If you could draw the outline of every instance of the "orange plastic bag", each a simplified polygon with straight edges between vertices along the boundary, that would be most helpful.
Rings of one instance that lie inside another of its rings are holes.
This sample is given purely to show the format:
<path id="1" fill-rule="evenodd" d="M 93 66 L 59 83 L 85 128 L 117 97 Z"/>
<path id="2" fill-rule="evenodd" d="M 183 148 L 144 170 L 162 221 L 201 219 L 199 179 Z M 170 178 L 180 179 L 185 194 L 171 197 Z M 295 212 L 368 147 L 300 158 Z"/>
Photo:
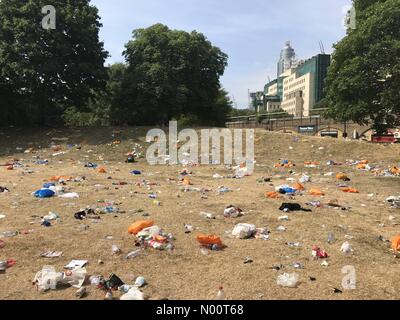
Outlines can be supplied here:
<path id="1" fill-rule="evenodd" d="M 325 193 L 318 189 L 311 189 L 310 191 L 310 195 L 317 196 L 325 196 Z"/>
<path id="2" fill-rule="evenodd" d="M 357 169 L 362 170 L 366 169 L 367 165 L 366 167 L 366 164 L 363 164 L 361 163 L 357 165 Z"/>
<path id="3" fill-rule="evenodd" d="M 267 192 L 266 195 L 267 198 L 273 199 L 277 199 L 281 197 L 279 193 L 277 192 Z"/>
<path id="4" fill-rule="evenodd" d="M 356 189 L 352 188 L 343 188 L 342 191 L 346 193 L 358 193 L 360 192 Z"/>
<path id="5" fill-rule="evenodd" d="M 141 220 L 143 221 L 138 221 L 133 224 L 128 228 L 128 232 L 131 234 L 135 235 L 137 234 L 144 229 L 152 227 L 154 224 L 154 222 L 149 220 Z"/>
<path id="6" fill-rule="evenodd" d="M 358 163 L 365 165 L 369 164 L 369 161 L 367 160 L 363 160 Z"/>
<path id="7" fill-rule="evenodd" d="M 346 181 L 344 180 L 349 180 L 349 179 L 346 175 L 342 173 L 338 173 L 336 176 L 337 181 L 338 180 L 341 180 Z"/>
<path id="8" fill-rule="evenodd" d="M 390 169 L 392 170 L 390 170 L 392 174 L 397 175 L 395 174 L 400 174 L 400 168 L 394 167 L 392 168 Z"/>
<path id="9" fill-rule="evenodd" d="M 185 177 L 183 180 L 183 184 L 187 186 L 193 185 L 192 184 L 192 183 L 188 177 Z"/>
<path id="10" fill-rule="evenodd" d="M 206 246 L 211 245 L 215 245 L 222 246 L 222 243 L 221 238 L 215 235 L 204 235 L 202 234 L 197 236 L 197 239 L 200 244 Z"/>
<path id="11" fill-rule="evenodd" d="M 103 174 L 107 173 L 106 169 L 102 167 L 98 169 L 98 172 Z"/>
<path id="12" fill-rule="evenodd" d="M 314 165 L 318 166 L 321 164 L 318 162 L 304 162 L 305 165 Z"/>
<path id="13" fill-rule="evenodd" d="M 296 183 L 294 187 L 294 189 L 299 190 L 297 191 L 301 191 L 305 190 L 305 188 L 302 184 L 298 183 Z"/>
<path id="14" fill-rule="evenodd" d="M 395 237 L 392 240 L 392 249 L 396 252 L 398 252 L 400 249 L 400 235 Z"/>

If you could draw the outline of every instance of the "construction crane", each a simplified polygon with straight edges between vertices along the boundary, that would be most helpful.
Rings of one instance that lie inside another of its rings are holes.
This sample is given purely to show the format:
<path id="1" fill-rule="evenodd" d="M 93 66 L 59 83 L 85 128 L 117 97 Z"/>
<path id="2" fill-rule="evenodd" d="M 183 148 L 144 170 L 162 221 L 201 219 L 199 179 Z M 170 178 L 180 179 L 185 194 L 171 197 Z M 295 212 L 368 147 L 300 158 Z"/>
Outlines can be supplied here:
<path id="1" fill-rule="evenodd" d="M 324 45 L 322 41 L 319 41 L 319 43 L 321 54 L 325 54 L 325 50 Z"/>

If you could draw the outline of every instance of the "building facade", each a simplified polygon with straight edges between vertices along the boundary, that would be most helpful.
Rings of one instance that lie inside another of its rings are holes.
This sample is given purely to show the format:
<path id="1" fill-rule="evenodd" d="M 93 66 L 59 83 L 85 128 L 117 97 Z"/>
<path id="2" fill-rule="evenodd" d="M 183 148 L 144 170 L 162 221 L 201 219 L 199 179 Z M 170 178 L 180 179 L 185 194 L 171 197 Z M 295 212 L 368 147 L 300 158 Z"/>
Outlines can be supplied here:
<path id="1" fill-rule="evenodd" d="M 319 54 L 305 61 L 296 61 L 294 49 L 290 47 L 290 42 L 287 42 L 285 48 L 282 50 L 280 59 L 278 63 L 278 78 L 265 85 L 264 90 L 263 104 L 258 104 L 257 112 L 274 112 L 282 110 L 296 117 L 306 117 L 310 116 L 314 106 L 324 98 L 324 85 L 328 70 L 331 60 L 331 56 L 327 54 Z"/>
<path id="2" fill-rule="evenodd" d="M 295 58 L 296 56 L 295 51 L 291 46 L 290 40 L 285 43 L 285 47 L 281 50 L 280 58 L 278 62 L 277 71 L 277 78 L 287 70 L 291 68 L 295 63 Z"/>

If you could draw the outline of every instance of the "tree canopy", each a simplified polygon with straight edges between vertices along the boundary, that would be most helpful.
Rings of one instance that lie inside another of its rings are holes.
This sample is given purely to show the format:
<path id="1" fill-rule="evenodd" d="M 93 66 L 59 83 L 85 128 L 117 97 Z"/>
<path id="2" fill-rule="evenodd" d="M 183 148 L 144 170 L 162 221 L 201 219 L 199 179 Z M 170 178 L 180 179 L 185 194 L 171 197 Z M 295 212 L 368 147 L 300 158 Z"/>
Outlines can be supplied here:
<path id="1" fill-rule="evenodd" d="M 357 10 L 357 27 L 353 30 L 348 30 L 347 36 L 335 45 L 335 50 L 327 79 L 327 103 L 330 107 L 328 115 L 333 118 L 343 121 L 351 120 L 362 124 L 373 123 L 376 128 L 380 130 L 388 126 L 394 126 L 400 124 L 400 9 L 398 0 L 355 0 L 354 5 Z"/>
<path id="2" fill-rule="evenodd" d="M 117 122 L 123 119 L 127 124 L 135 125 L 166 124 L 169 120 L 183 116 L 196 118 L 199 124 L 221 124 L 231 108 L 231 104 L 220 84 L 220 78 L 224 73 L 228 57 L 218 48 L 212 45 L 203 34 L 194 31 L 190 33 L 178 30 L 170 30 L 166 25 L 157 24 L 145 29 L 138 29 L 133 31 L 133 39 L 127 43 L 124 55 L 126 59 L 127 66 L 120 96 L 112 107 L 112 116 Z"/>
<path id="3" fill-rule="evenodd" d="M 43 14 L 41 9 L 49 3 L 43 0 L 1 0 L 0 5 L 0 102 L 2 115 L 0 123 L 25 124 L 43 124 L 54 119 L 59 119 L 64 110 L 68 107 L 73 107 L 82 111 L 87 105 L 88 99 L 93 96 L 96 91 L 104 88 L 107 75 L 104 63 L 108 55 L 99 39 L 99 30 L 101 26 L 97 8 L 91 5 L 89 0 L 54 0 L 50 2 L 56 8 L 56 29 L 44 29 L 42 25 Z"/>
<path id="4" fill-rule="evenodd" d="M 224 73 L 229 57 L 216 47 L 201 33 L 171 30 L 165 25 L 157 24 L 146 29 L 133 30 L 133 38 L 127 43 L 124 54 L 126 62 L 104 67 L 108 54 L 99 38 L 100 20 L 97 8 L 91 5 L 89 0 L 54 0 L 51 4 L 55 9 L 55 28 L 43 28 L 42 22 L 46 11 L 41 10 L 48 4 L 43 0 L 1 0 L 0 5 L 0 104 L 1 110 L 0 125 L 59 125 L 66 124 L 71 126 L 96 125 L 153 125 L 164 124 L 173 119 L 186 123 L 213 125 L 224 125 L 226 117 L 233 107 L 227 92 L 220 86 L 220 78 Z"/>

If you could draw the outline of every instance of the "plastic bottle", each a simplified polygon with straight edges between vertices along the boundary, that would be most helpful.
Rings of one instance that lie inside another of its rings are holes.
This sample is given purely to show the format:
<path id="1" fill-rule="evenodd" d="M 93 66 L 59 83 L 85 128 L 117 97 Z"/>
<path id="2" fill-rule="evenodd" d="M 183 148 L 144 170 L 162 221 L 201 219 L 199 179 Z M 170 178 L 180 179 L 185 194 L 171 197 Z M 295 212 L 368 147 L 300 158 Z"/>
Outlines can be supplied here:
<path id="1" fill-rule="evenodd" d="M 135 258 L 141 255 L 142 254 L 142 250 L 140 249 L 129 253 L 126 257 L 127 260 Z"/>
<path id="2" fill-rule="evenodd" d="M 327 242 L 330 244 L 333 244 L 335 242 L 335 238 L 333 234 L 334 233 L 330 233 L 328 234 L 328 238 Z"/>

